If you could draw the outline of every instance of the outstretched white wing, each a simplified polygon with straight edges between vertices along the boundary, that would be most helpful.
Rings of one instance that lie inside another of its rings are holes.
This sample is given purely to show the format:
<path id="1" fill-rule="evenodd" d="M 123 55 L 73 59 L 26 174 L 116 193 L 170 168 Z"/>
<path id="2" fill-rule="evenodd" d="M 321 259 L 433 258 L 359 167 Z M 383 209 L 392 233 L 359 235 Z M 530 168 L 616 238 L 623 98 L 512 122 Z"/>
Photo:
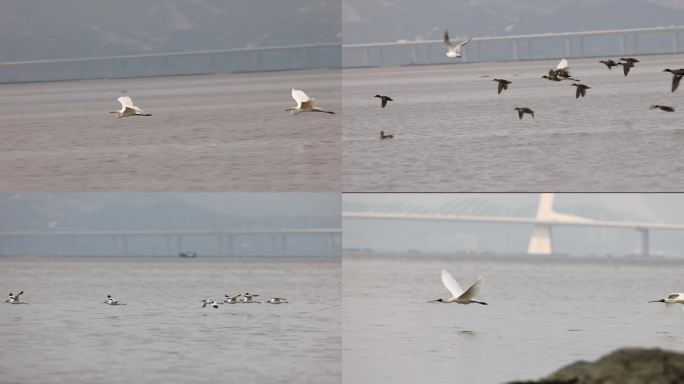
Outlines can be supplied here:
<path id="1" fill-rule="evenodd" d="M 122 96 L 117 99 L 120 102 L 124 108 L 130 108 L 134 107 L 134 105 L 131 98 L 128 96 Z"/>
<path id="2" fill-rule="evenodd" d="M 463 42 L 459 43 L 455 50 L 456 50 L 456 52 L 460 54 L 461 50 L 466 44 L 472 40 L 472 37 L 467 37 Z"/>
<path id="3" fill-rule="evenodd" d="M 478 293 L 483 282 L 483 278 L 482 277 L 478 277 L 477 281 L 467 290 L 458 298 L 460 299 L 471 300 L 475 298 Z"/>
<path id="4" fill-rule="evenodd" d="M 567 60 L 568 59 L 563 58 L 559 63 L 557 67 L 557 71 L 558 70 L 568 69 L 569 68 L 569 64 Z"/>
<path id="5" fill-rule="evenodd" d="M 297 107 L 300 108 L 302 104 L 310 100 L 310 97 L 304 92 L 300 90 L 294 89 L 292 89 L 292 97 L 297 103 Z"/>
<path id="6" fill-rule="evenodd" d="M 442 269 L 441 274 L 442 282 L 452 295 L 454 297 L 459 297 L 465 292 L 462 288 L 448 271 Z"/>

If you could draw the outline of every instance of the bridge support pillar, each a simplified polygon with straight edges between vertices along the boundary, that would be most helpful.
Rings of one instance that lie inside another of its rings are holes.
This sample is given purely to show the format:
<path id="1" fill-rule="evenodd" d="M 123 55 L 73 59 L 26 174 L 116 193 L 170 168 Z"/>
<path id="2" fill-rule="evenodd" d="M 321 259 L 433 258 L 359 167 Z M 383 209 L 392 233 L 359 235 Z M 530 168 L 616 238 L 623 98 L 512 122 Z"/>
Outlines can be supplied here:
<path id="1" fill-rule="evenodd" d="M 129 240 L 128 236 L 124 235 L 121 236 L 123 245 L 122 254 L 124 256 L 129 256 Z"/>
<path id="2" fill-rule="evenodd" d="M 171 241 L 171 236 L 166 235 L 168 236 L 164 236 L 165 240 L 165 244 L 166 254 L 168 256 L 174 255 L 173 254 L 171 247 L 172 239 Z"/>
<path id="3" fill-rule="evenodd" d="M 183 248 L 183 240 L 181 235 L 177 235 L 175 241 L 176 239 L 176 253 L 185 252 L 185 251 Z"/>
<path id="4" fill-rule="evenodd" d="M 650 247 L 650 230 L 646 228 L 639 228 L 638 230 L 640 233 L 640 239 L 641 237 L 640 246 L 640 256 L 644 257 L 648 257 L 650 255 L 649 251 Z"/>
<path id="5" fill-rule="evenodd" d="M 534 225 L 531 238 L 528 247 L 528 254 L 541 255 L 549 255 L 553 253 L 552 244 L 551 231 L 551 227 L 547 225 Z"/>
<path id="6" fill-rule="evenodd" d="M 572 52 L 572 44 L 571 39 L 570 37 L 566 37 L 565 42 L 565 55 L 566 57 L 570 57 Z"/>
<path id="7" fill-rule="evenodd" d="M 514 40 L 513 43 L 513 59 L 514 61 L 518 61 L 519 59 L 519 45 L 517 40 Z"/>
<path id="8" fill-rule="evenodd" d="M 225 256 L 225 239 L 223 235 L 217 235 L 217 241 L 219 256 Z"/>
<path id="9" fill-rule="evenodd" d="M 625 55 L 626 53 L 626 36 L 624 33 L 620 35 L 620 53 L 621 55 Z"/>
<path id="10" fill-rule="evenodd" d="M 234 236 L 230 235 L 229 234 L 226 238 L 228 242 L 228 251 L 230 256 L 235 256 L 234 241 Z"/>
<path id="11" fill-rule="evenodd" d="M 674 31 L 672 35 L 672 43 L 673 53 L 678 53 L 680 44 L 679 41 L 679 33 L 678 31 Z"/>

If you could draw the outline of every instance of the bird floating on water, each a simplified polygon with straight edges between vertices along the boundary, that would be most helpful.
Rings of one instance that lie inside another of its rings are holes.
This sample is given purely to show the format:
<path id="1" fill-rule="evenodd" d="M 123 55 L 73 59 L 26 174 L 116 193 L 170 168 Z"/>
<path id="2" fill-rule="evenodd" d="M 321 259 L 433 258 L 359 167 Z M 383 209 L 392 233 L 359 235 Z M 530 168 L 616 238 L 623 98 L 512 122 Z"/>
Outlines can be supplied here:
<path id="1" fill-rule="evenodd" d="M 276 297 L 272 297 L 271 299 L 267 301 L 267 303 L 274 304 L 279 304 L 288 303 L 287 299 L 283 298 Z"/>
<path id="2" fill-rule="evenodd" d="M 583 97 L 585 97 L 587 88 L 588 89 L 590 89 L 592 88 L 588 86 L 580 83 L 574 83 L 570 85 L 576 87 L 576 98 Z"/>
<path id="3" fill-rule="evenodd" d="M 118 118 L 133 116 L 153 116 L 150 114 L 144 113 L 142 109 L 134 105 L 131 98 L 128 96 L 122 96 L 117 99 L 121 104 L 123 108 L 119 111 L 112 111 L 108 113 L 117 114 Z"/>
<path id="4" fill-rule="evenodd" d="M 518 112 L 519 119 L 522 120 L 525 113 L 526 114 L 530 114 L 534 120 L 535 115 L 533 114 L 535 113 L 532 109 L 525 107 L 517 107 L 513 109 Z"/>
<path id="5" fill-rule="evenodd" d="M 108 294 L 106 299 L 104 302 L 105 304 L 112 305 L 127 305 L 123 303 L 122 303 L 118 300 L 113 298 L 110 294 Z"/>
<path id="6" fill-rule="evenodd" d="M 335 112 L 323 110 L 319 108 L 315 107 L 316 99 L 309 97 L 305 92 L 296 89 L 292 89 L 291 92 L 292 97 L 297 104 L 297 106 L 286 109 L 286 111 L 290 111 L 293 116 L 303 112 L 321 112 L 331 114 L 335 114 Z"/>
<path id="7" fill-rule="evenodd" d="M 672 82 L 671 91 L 674 92 L 676 91 L 680 83 L 681 78 L 684 77 L 684 69 L 674 69 L 676 70 L 669 69 L 665 69 L 664 72 L 670 72 L 673 76 Z"/>
<path id="8" fill-rule="evenodd" d="M 606 65 L 606 67 L 610 70 L 612 70 L 612 67 L 615 67 L 619 65 L 618 63 L 611 59 L 607 60 L 602 60 L 598 62 Z"/>
<path id="9" fill-rule="evenodd" d="M 483 277 L 478 277 L 477 281 L 466 290 L 463 289 L 449 272 L 443 269 L 441 270 L 441 279 L 444 285 L 449 291 L 451 293 L 451 297 L 442 300 L 442 298 L 430 301 L 431 302 L 453 303 L 466 304 L 470 304 L 475 303 L 483 305 L 487 305 L 488 303 L 474 300 L 483 282 Z"/>
<path id="10" fill-rule="evenodd" d="M 675 112 L 675 108 L 670 106 L 660 105 L 652 105 L 651 104 L 650 109 L 659 109 L 665 112 Z"/>
<path id="11" fill-rule="evenodd" d="M 512 82 L 504 79 L 495 79 L 491 80 L 494 81 L 498 83 L 498 94 L 501 94 L 504 90 L 508 90 L 508 86 L 513 83 Z"/>
<path id="12" fill-rule="evenodd" d="M 667 308 L 668 308 L 672 305 L 677 304 L 684 304 L 684 293 L 670 293 L 667 298 L 664 298 L 659 300 L 649 301 L 649 303 L 658 302 L 660 302 L 665 303 Z M 683 310 L 684 312 L 684 308 L 683 306 Z"/>
<path id="13" fill-rule="evenodd" d="M 9 293 L 8 298 L 5 302 L 7 303 L 14 304 L 28 304 L 30 303 L 21 301 L 20 296 L 24 293 L 23 290 L 17 294 L 16 295 L 11 292 Z"/>
<path id="14" fill-rule="evenodd" d="M 389 100 L 390 101 L 394 101 L 393 99 L 388 96 L 380 95 L 378 94 L 373 97 L 378 98 L 382 99 L 381 100 L 381 107 L 384 108 L 385 108 Z"/>
<path id="15" fill-rule="evenodd" d="M 445 30 L 443 37 L 443 40 L 446 45 L 448 49 L 446 56 L 450 58 L 459 58 L 462 56 L 461 53 L 462 48 L 469 42 L 472 40 L 472 37 L 467 37 L 465 40 L 454 46 L 451 42 L 449 37 L 448 30 Z"/>
<path id="16" fill-rule="evenodd" d="M 380 134 L 380 138 L 381 140 L 388 139 L 392 139 L 394 136 L 391 134 L 385 134 L 384 131 L 381 131 Z"/>

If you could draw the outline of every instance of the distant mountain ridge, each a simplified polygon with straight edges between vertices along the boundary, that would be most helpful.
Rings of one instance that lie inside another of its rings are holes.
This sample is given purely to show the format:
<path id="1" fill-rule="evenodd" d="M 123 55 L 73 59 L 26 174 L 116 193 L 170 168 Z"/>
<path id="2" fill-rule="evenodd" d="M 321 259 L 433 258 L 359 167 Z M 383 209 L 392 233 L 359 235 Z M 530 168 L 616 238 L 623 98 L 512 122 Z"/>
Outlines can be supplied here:
<path id="1" fill-rule="evenodd" d="M 12 61 L 182 51 L 340 42 L 340 0 L 280 0 L 276 1 L 256 0 L 246 2 L 218 0 L 120 0 L 114 1 L 92 0 L 71 0 L 49 1 L 24 0 L 0 2 L 0 61 Z"/>

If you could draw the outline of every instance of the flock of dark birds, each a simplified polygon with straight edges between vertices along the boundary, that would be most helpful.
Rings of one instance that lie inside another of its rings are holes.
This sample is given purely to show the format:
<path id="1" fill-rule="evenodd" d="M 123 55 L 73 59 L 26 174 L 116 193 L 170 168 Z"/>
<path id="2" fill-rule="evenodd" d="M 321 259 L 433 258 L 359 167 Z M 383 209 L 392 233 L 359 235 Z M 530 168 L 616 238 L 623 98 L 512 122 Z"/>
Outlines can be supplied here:
<path id="1" fill-rule="evenodd" d="M 572 81 L 571 86 L 576 87 L 575 95 L 577 99 L 581 97 L 585 97 L 587 92 L 591 87 L 583 83 L 578 79 L 572 77 L 567 59 L 562 59 L 556 68 L 549 70 L 547 75 L 541 77 L 553 82 Z M 624 75 L 626 78 L 639 61 L 637 58 L 626 57 L 628 58 L 620 58 L 617 62 L 611 59 L 598 61 L 603 64 L 611 71 L 613 67 L 622 66 Z M 668 69 L 662 71 L 672 73 L 672 77 L 671 92 L 675 92 L 678 88 L 681 80 L 684 75 L 684 69 Z M 497 82 L 497 93 L 500 94 L 508 89 L 513 82 L 505 79 L 496 78 L 491 81 Z M 518 112 L 518 117 L 522 120 L 525 114 L 529 114 L 533 119 L 535 111 L 530 108 L 526 107 L 517 107 L 513 109 Z M 675 112 L 675 107 L 664 105 L 651 105 L 649 109 L 657 109 L 667 112 Z M 385 108 L 389 102 L 394 100 L 388 96 L 378 94 L 373 97 L 381 99 L 381 108 Z M 392 139 L 394 135 L 380 131 L 380 140 L 388 139 Z"/>

